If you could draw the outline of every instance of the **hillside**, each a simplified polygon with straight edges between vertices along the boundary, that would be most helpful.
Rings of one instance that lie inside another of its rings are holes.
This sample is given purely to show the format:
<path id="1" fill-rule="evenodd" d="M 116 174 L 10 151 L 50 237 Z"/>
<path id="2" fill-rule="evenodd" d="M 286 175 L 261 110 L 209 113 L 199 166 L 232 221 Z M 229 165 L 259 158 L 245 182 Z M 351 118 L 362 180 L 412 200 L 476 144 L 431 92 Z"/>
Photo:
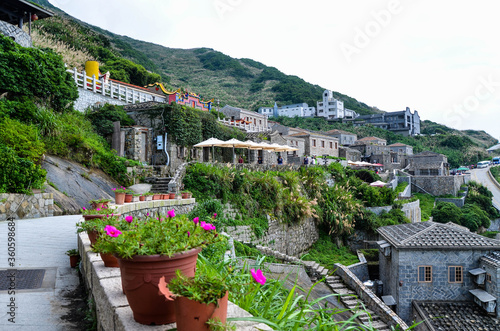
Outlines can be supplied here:
<path id="1" fill-rule="evenodd" d="M 35 27 L 37 33 L 34 39 L 35 44 L 44 45 L 50 40 L 52 45 L 57 45 L 57 49 L 74 50 L 79 56 L 73 56 L 69 51 L 61 53 L 70 67 L 82 68 L 84 56 L 102 63 L 104 67 L 101 71 L 110 71 L 112 78 L 123 80 L 124 74 L 115 66 L 119 58 L 127 59 L 158 75 L 153 77 L 173 89 L 182 88 L 201 94 L 205 98 L 218 100 L 221 107 L 228 104 L 254 110 L 261 106 L 272 106 L 276 100 L 279 105 L 304 102 L 315 106 L 325 88 L 307 82 L 296 76 L 285 75 L 277 69 L 249 59 L 235 59 L 209 48 L 187 49 L 170 48 L 118 35 L 80 21 L 66 14 L 53 6 L 46 0 L 35 0 L 39 4 L 45 6 L 57 13 L 56 17 L 36 22 Z M 368 114 L 380 111 L 344 94 L 333 92 L 337 97 L 344 101 L 346 108 L 352 109 L 361 114 Z M 127 80 L 133 84 L 144 85 L 144 80 Z"/>

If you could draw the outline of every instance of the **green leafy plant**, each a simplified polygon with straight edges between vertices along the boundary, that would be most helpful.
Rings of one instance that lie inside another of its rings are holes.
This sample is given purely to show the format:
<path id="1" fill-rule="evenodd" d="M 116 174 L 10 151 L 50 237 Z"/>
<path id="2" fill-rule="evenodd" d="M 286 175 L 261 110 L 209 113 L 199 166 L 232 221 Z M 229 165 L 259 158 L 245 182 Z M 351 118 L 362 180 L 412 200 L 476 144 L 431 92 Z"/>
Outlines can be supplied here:
<path id="1" fill-rule="evenodd" d="M 168 283 L 168 289 L 174 294 L 178 296 L 182 296 L 188 299 L 207 304 L 213 303 L 218 305 L 218 300 L 224 297 L 229 290 L 229 288 L 225 281 L 225 277 L 222 277 L 218 274 L 211 273 L 213 274 L 202 272 L 206 269 L 199 269 L 194 277 L 188 277 L 184 275 L 178 269 L 176 272 L 176 276 Z"/>
<path id="2" fill-rule="evenodd" d="M 123 258 L 130 258 L 135 255 L 153 255 L 157 254 L 169 256 L 195 248 L 202 247 L 220 240 L 214 226 L 211 224 L 198 218 L 189 221 L 186 215 L 176 216 L 174 210 L 170 210 L 167 216 L 160 215 L 156 217 L 148 216 L 142 219 L 133 217 L 130 221 L 130 230 L 122 232 L 113 227 L 105 229 L 106 234 L 99 237 L 94 247 L 95 251 L 103 253 L 115 254 Z"/>
<path id="3" fill-rule="evenodd" d="M 67 251 L 66 252 L 65 254 L 69 256 L 78 256 L 79 254 L 78 250 L 76 249 L 71 249 Z"/>
<path id="4" fill-rule="evenodd" d="M 93 209 L 88 209 L 84 207 L 82 207 L 81 211 L 82 215 L 111 215 L 115 213 L 115 209 L 107 206 L 102 206 L 104 207 Z"/>

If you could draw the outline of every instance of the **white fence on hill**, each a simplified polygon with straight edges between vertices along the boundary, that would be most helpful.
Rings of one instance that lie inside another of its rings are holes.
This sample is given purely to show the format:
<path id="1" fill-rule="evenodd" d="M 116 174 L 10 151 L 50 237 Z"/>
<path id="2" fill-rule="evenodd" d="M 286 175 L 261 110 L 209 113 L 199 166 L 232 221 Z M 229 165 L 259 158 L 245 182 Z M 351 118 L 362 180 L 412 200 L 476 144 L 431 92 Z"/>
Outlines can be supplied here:
<path id="1" fill-rule="evenodd" d="M 99 79 L 94 76 L 92 77 L 87 76 L 85 71 L 80 72 L 79 73 L 75 67 L 73 70 L 67 70 L 73 77 L 77 86 L 79 87 L 111 98 L 120 100 L 130 104 L 151 101 L 166 102 L 165 98 L 157 94 L 125 85 L 120 84 L 112 81 L 105 82 L 104 79 Z"/>

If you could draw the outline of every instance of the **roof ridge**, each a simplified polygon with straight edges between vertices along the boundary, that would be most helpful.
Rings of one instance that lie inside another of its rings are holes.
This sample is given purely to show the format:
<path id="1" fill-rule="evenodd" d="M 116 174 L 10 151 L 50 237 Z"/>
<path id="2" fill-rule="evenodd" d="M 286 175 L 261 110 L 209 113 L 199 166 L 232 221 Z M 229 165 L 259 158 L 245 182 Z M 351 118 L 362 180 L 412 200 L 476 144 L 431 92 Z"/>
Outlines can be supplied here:
<path id="1" fill-rule="evenodd" d="M 409 237 L 404 240 L 401 241 L 401 244 L 406 244 L 407 241 L 411 240 L 420 235 L 428 231 L 433 228 L 437 227 L 437 223 L 436 222 L 432 222 L 432 224 L 425 229 L 422 230 L 417 232 L 413 235 Z"/>

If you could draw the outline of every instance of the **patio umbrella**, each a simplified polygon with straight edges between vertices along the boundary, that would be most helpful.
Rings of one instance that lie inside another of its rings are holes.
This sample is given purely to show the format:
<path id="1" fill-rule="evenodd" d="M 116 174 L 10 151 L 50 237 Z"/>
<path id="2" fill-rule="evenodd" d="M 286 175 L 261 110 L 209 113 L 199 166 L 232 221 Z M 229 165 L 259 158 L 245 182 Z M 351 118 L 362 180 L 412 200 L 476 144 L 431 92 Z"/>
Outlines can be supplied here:
<path id="1" fill-rule="evenodd" d="M 202 148 L 205 147 L 212 147 L 212 158 L 214 158 L 214 146 L 220 146 L 220 144 L 224 143 L 223 141 L 212 137 L 193 146 L 196 147 Z"/>
<path id="2" fill-rule="evenodd" d="M 249 148 L 250 146 L 250 144 L 238 140 L 233 138 L 227 141 L 223 141 L 220 146 L 219 144 L 218 146 L 225 147 L 232 147 L 233 151 L 233 163 L 237 163 L 235 161 L 235 148 Z"/>
<path id="3" fill-rule="evenodd" d="M 387 183 L 380 181 L 377 181 L 370 183 L 370 186 L 385 187 Z"/>

